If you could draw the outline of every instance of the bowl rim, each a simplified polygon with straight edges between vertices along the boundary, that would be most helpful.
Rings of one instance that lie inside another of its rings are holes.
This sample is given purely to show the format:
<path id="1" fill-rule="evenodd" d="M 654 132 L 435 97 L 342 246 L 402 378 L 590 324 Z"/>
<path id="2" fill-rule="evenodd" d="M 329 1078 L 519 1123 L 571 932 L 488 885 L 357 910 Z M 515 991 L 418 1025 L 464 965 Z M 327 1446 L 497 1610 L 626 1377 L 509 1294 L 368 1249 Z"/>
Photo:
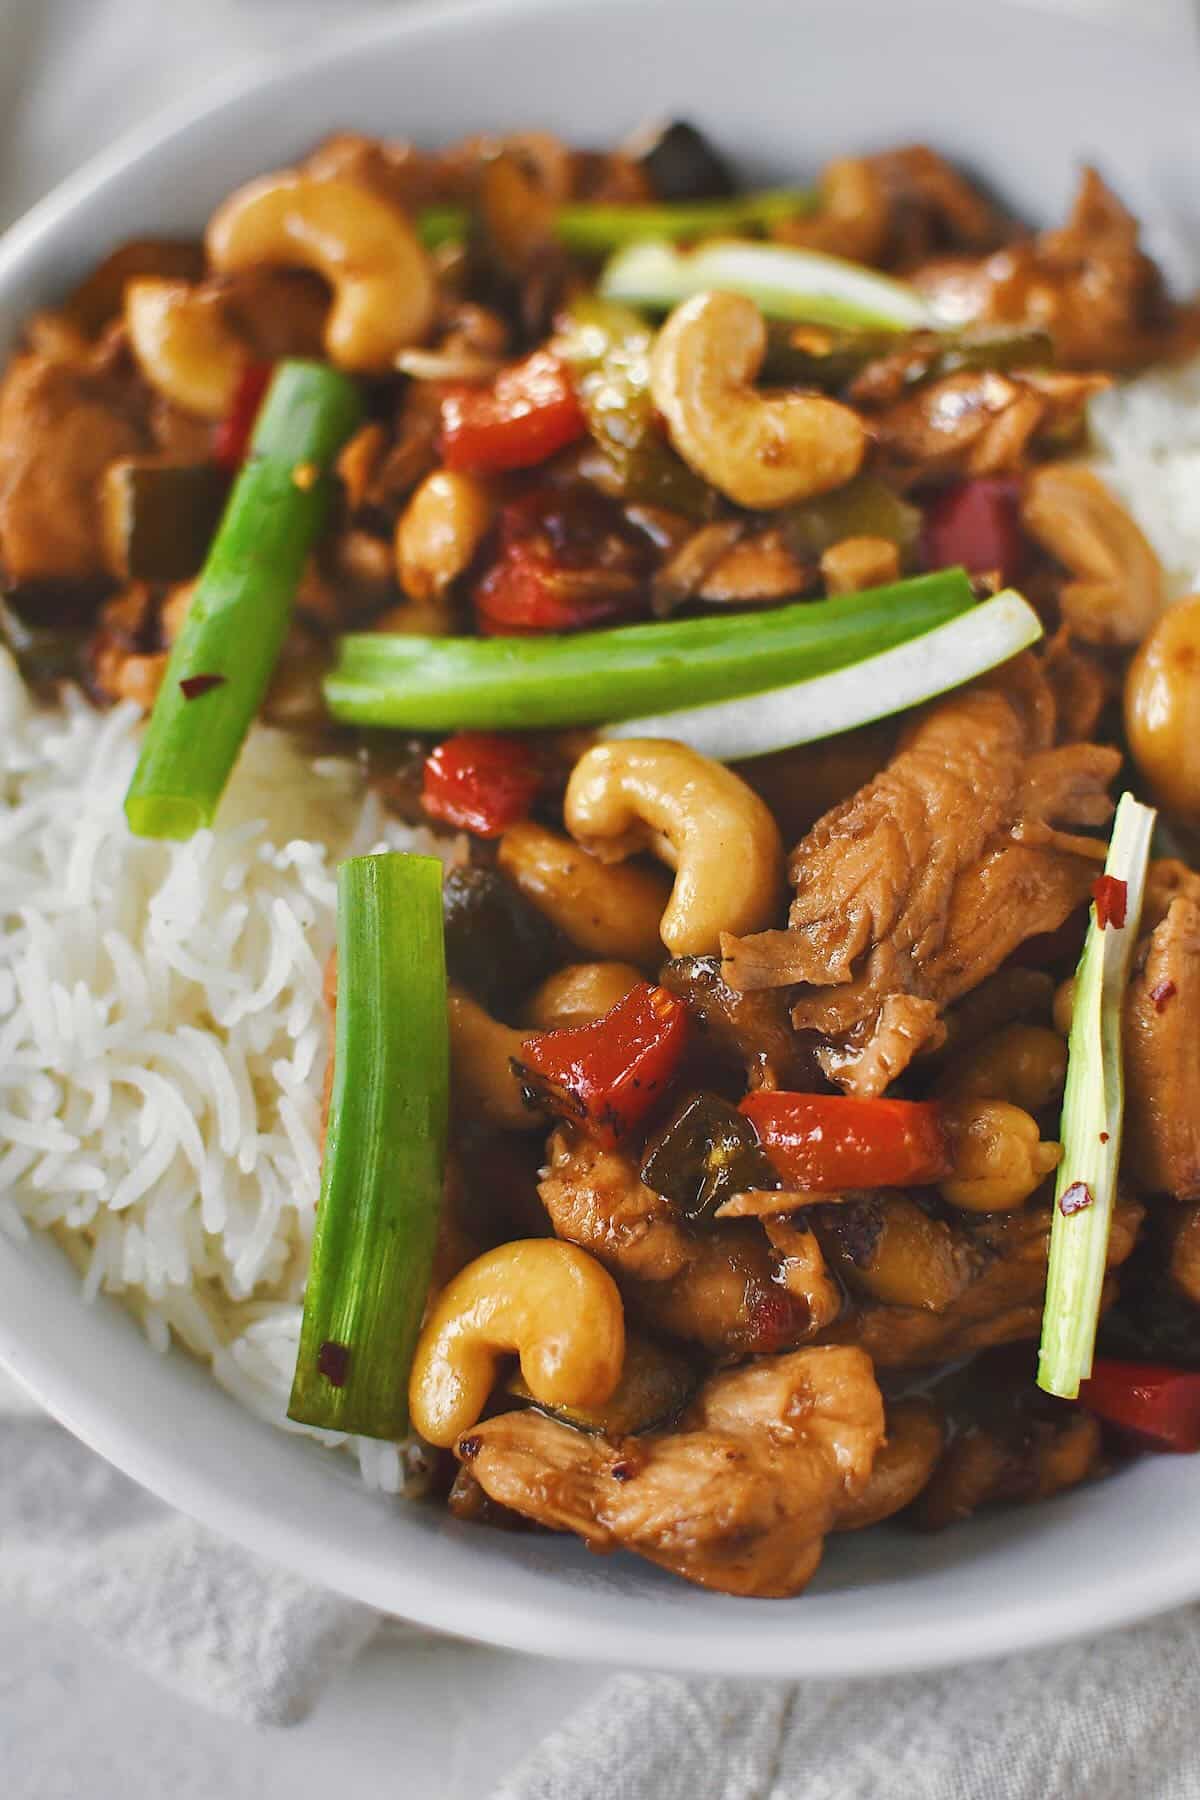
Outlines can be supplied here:
<path id="1" fill-rule="evenodd" d="M 281 56 L 249 55 L 233 71 L 150 113 L 55 186 L 0 236 L 0 288 L 7 284 L 78 209 L 179 135 L 253 95 L 268 95 L 336 60 L 482 22 L 594 14 L 597 0 L 448 0 L 447 5 L 417 5 L 401 16 L 383 16 L 340 24 Z M 1054 1645 L 1153 1616 L 1200 1597 L 1200 1545 L 1193 1566 L 1183 1568 L 1163 1554 L 1149 1567 L 1127 1559 L 1075 1593 L 1070 1617 L 1052 1618 L 1023 1592 L 1000 1591 L 978 1636 L 942 1632 L 934 1619 L 908 1630 L 901 1655 L 894 1628 L 879 1641 L 860 1624 L 834 1644 L 819 1634 L 803 1645 L 803 1613 L 786 1645 L 799 1651 L 789 1666 L 779 1661 L 781 1638 L 771 1631 L 758 1655 L 739 1641 L 740 1676 L 862 1677 L 925 1670 Z M 19 1306 L 16 1325 L 0 1315 L 0 1364 L 80 1440 L 159 1498 L 248 1549 L 312 1581 L 314 1543 L 318 1543 L 323 1584 L 371 1607 L 380 1605 L 371 1570 L 361 1557 L 292 1521 L 268 1520 L 244 1495 L 228 1492 L 211 1470 L 190 1466 L 165 1443 L 111 1411 L 79 1405 L 81 1388 L 67 1358 L 31 1352 L 32 1336 L 21 1331 Z M 640 1620 L 635 1641 L 627 1624 L 581 1617 L 586 1599 L 547 1611 L 477 1587 L 462 1591 L 413 1563 L 404 1572 L 403 1616 L 417 1624 L 517 1651 L 599 1663 L 713 1674 L 721 1671 L 712 1649 L 721 1632 L 722 1597 L 708 1595 L 714 1629 L 710 1634 L 682 1630 L 669 1610 L 660 1628 Z M 1113 44 L 1128 43 L 1143 59 L 1155 48 L 1145 36 L 1106 19 L 1085 22 L 1035 0 L 1003 0 L 1007 10 L 1054 22 L 1063 33 L 1101 32 Z M 915 0 L 921 13 L 961 26 L 961 10 L 955 0 Z M 858 14 L 894 19 L 893 0 L 852 0 Z M 637 13 L 646 0 L 606 0 L 607 11 Z"/>

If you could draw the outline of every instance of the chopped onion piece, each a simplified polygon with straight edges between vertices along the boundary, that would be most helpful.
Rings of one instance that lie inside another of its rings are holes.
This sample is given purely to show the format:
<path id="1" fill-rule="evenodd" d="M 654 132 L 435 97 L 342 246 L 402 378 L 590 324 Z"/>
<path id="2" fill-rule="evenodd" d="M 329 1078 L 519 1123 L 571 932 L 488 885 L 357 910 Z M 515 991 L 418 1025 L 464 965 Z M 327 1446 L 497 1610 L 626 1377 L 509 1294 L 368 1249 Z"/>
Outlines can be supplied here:
<path id="1" fill-rule="evenodd" d="M 740 760 L 819 740 L 900 712 L 959 686 L 1011 658 L 1044 635 L 1036 613 L 1016 590 L 1007 590 L 920 636 L 834 672 L 741 698 L 607 725 L 601 734 L 609 738 L 664 737 L 680 741 L 721 762 Z"/>
<path id="2" fill-rule="evenodd" d="M 1037 1384 L 1045 1391 L 1068 1399 L 1078 1396 L 1080 1382 L 1091 1375 L 1120 1157 L 1123 1117 L 1122 1013 L 1141 913 L 1156 813 L 1125 793 L 1117 808 L 1100 896 L 1113 893 L 1112 883 L 1121 888 L 1124 912 L 1094 906 L 1076 979 L 1061 1130 L 1064 1152 L 1057 1179 Z"/>
<path id="3" fill-rule="evenodd" d="M 598 291 L 606 297 L 650 310 L 664 312 L 701 291 L 716 290 L 741 294 L 755 301 L 766 317 L 839 327 L 875 327 L 903 331 L 935 325 L 935 312 L 914 287 L 847 260 L 822 253 L 783 245 L 732 239 L 716 239 L 682 251 L 665 242 L 636 243 L 612 257 L 602 273 Z"/>

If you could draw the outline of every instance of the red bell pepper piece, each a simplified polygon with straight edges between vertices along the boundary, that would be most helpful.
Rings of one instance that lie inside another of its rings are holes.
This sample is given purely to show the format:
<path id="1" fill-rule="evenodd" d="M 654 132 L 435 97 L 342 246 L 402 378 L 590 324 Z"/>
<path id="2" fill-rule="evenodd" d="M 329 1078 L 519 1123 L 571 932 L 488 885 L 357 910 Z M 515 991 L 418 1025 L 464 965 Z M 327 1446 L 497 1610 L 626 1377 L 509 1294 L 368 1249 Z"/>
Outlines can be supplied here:
<path id="1" fill-rule="evenodd" d="M 583 1026 L 554 1031 L 524 1041 L 520 1069 L 532 1089 L 564 1116 L 574 1119 L 609 1148 L 633 1131 L 663 1099 L 684 1055 L 689 1035 L 688 1013 L 683 1002 L 663 988 L 642 981 L 601 1018 Z"/>
<path id="2" fill-rule="evenodd" d="M 1185 1371 L 1166 1365 L 1099 1359 L 1094 1363 L 1092 1376 L 1080 1383 L 1080 1401 L 1103 1421 L 1137 1434 L 1149 1449 L 1188 1453 L 1200 1450 L 1200 1372 Z"/>
<path id="3" fill-rule="evenodd" d="M 740 1109 L 754 1124 L 765 1152 L 783 1180 L 798 1190 L 838 1192 L 844 1189 L 920 1185 L 940 1180 L 952 1172 L 948 1145 L 937 1103 L 762 1090 L 746 1096 Z"/>
<path id="4" fill-rule="evenodd" d="M 485 838 L 495 837 L 526 816 L 542 784 L 542 766 L 528 743 L 519 737 L 467 731 L 443 742 L 429 756 L 424 763 L 422 805 L 427 814 L 455 827 Z"/>
<path id="5" fill-rule="evenodd" d="M 452 387 L 443 397 L 441 417 L 441 450 L 444 464 L 455 471 L 489 473 L 534 467 L 586 434 L 586 420 L 565 364 L 549 351 L 540 350 L 500 373 L 490 388 Z"/>
<path id="6" fill-rule="evenodd" d="M 274 371 L 274 364 L 267 362 L 252 362 L 244 369 L 237 386 L 229 413 L 216 428 L 213 443 L 213 459 L 224 469 L 235 472 L 245 460 L 256 419 Z"/>
<path id="7" fill-rule="evenodd" d="M 970 574 L 984 575 L 998 572 L 1005 585 L 1018 581 L 1026 560 L 1026 546 L 1020 520 L 1020 490 L 1017 481 L 1002 477 L 979 477 L 958 482 L 942 490 L 925 508 L 921 539 L 921 558 L 924 569 L 931 570 L 962 565 Z"/>
<path id="8" fill-rule="evenodd" d="M 500 557 L 474 590 L 478 624 L 483 635 L 520 635 L 542 631 L 570 631 L 594 627 L 642 610 L 646 602 L 647 544 L 635 535 L 618 506 L 592 490 L 538 489 L 505 506 L 500 518 Z"/>

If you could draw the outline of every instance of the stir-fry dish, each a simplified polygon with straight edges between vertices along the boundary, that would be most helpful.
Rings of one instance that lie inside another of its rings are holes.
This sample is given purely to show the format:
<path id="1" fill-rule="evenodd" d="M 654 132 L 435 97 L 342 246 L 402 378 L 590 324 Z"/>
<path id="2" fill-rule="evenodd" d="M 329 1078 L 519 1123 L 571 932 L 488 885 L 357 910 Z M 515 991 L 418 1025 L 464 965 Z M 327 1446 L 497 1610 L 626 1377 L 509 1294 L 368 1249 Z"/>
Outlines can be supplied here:
<path id="1" fill-rule="evenodd" d="M 96 1288 L 123 1292 L 234 1385 L 274 1357 L 292 1427 L 395 1447 L 457 1520 L 570 1533 L 733 1595 L 791 1596 L 811 1579 L 828 1537 L 895 1517 L 924 1530 L 1073 1487 L 1138 1451 L 1200 1448 L 1200 871 L 1200 606 L 1096 462 L 1095 421 L 1133 382 L 1171 383 L 1200 343 L 1200 316 L 1140 248 L 1138 221 L 1091 169 L 1064 225 L 1035 231 L 928 147 L 835 160 L 811 184 L 747 192 L 709 138 L 680 122 L 596 154 L 532 133 L 427 152 L 345 133 L 226 198 L 199 241 L 130 240 L 27 328 L 0 390 L 0 544 L 7 638 L 47 745 L 84 731 L 97 769 L 129 740 L 120 849 L 140 886 L 110 887 L 92 974 L 63 989 L 68 1021 L 112 961 L 122 1005 L 147 1021 L 173 981 L 209 984 L 105 1077 L 142 1095 L 134 1126 L 108 1129 L 109 1089 L 4 1091 L 4 1165 L 25 1221 L 53 1226 Z M 225 864 L 271 798 L 264 757 L 289 755 L 314 819 Z M 337 840 L 337 892 L 305 874 L 333 843 L 328 782 L 371 822 Z M 0 1019 L 53 1020 L 15 953 Z M 232 975 L 256 920 L 272 935 L 260 980 Z M 100 853 L 75 836 L 61 878 L 71 896 Z M 99 1180 L 76 1174 L 93 1129 L 109 1131 Z M 138 918 L 161 965 L 113 948 Z M 6 804 L 31 806 L 19 753 Z"/>

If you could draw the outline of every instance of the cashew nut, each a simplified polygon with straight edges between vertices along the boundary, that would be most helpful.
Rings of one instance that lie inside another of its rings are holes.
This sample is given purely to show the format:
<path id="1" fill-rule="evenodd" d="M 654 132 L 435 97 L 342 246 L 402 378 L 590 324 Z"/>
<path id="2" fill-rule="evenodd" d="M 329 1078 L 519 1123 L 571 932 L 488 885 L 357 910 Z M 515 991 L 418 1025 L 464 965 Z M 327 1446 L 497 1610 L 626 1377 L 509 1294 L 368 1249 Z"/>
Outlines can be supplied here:
<path id="1" fill-rule="evenodd" d="M 423 340 L 433 323 L 437 295 L 432 267 L 409 221 L 397 207 L 365 188 L 343 180 L 321 181 L 285 171 L 248 184 L 228 198 L 211 219 L 205 241 L 211 263 L 222 274 L 263 265 L 310 267 L 327 280 L 335 292 L 323 335 L 327 354 L 341 368 L 364 372 L 387 372 L 400 349 Z"/>
<path id="2" fill-rule="evenodd" d="M 447 998 L 452 1069 L 456 1096 L 465 1107 L 498 1128 L 517 1131 L 535 1129 L 542 1123 L 540 1112 L 525 1102 L 522 1086 L 511 1065 L 513 1059 L 519 1060 L 531 1033 L 504 1025 L 461 990 L 451 987 Z"/>
<path id="3" fill-rule="evenodd" d="M 1062 1160 L 1061 1144 L 1041 1141 L 1037 1121 L 1026 1111 L 1005 1101 L 967 1098 L 945 1104 L 943 1115 L 953 1163 L 953 1177 L 940 1183 L 940 1192 L 949 1203 L 964 1210 L 983 1212 L 1008 1211 L 1021 1206 Z"/>
<path id="4" fill-rule="evenodd" d="M 248 349 L 226 318 L 222 296 L 213 291 L 170 280 L 144 279 L 131 281 L 125 289 L 124 316 L 132 352 L 149 383 L 169 401 L 186 411 L 212 420 L 227 416 L 248 358 Z"/>
<path id="5" fill-rule="evenodd" d="M 622 1372 L 625 1339 L 622 1300 L 613 1278 L 592 1257 L 574 1245 L 548 1238 L 511 1241 L 469 1263 L 439 1294 L 420 1335 L 410 1377 L 409 1398 L 413 1426 L 429 1443 L 448 1448 L 478 1420 L 495 1382 L 498 1358 L 517 1352 L 525 1382 L 535 1399 L 548 1406 L 599 1407 L 611 1398 Z"/>
<path id="6" fill-rule="evenodd" d="M 1051 464 L 1036 469 L 1028 478 L 1022 506 L 1022 519 L 1026 530 L 1076 577 L 1061 589 L 1060 604 L 1064 620 L 1074 635 L 1092 644 L 1130 646 L 1139 643 L 1162 612 L 1165 602 L 1164 578 L 1158 558 L 1136 523 L 1097 475 L 1084 468 Z"/>
<path id="7" fill-rule="evenodd" d="M 1124 705 L 1126 736 L 1138 767 L 1162 806 L 1193 824 L 1200 818 L 1200 595 L 1193 595 L 1170 607 L 1147 636 L 1125 677 Z"/>
<path id="8" fill-rule="evenodd" d="M 868 444 L 864 427 L 856 412 L 826 397 L 803 393 L 763 393 L 752 386 L 766 354 L 767 336 L 763 317 L 751 299 L 712 291 L 692 298 L 673 312 L 659 334 L 651 359 L 651 394 L 656 407 L 666 420 L 674 447 L 697 473 L 741 506 L 759 509 L 781 508 L 844 485 L 858 472 Z"/>
<path id="9" fill-rule="evenodd" d="M 437 601 L 472 562 L 495 515 L 495 502 L 485 487 L 472 476 L 442 469 L 428 475 L 417 489 L 397 523 L 395 537 L 396 574 L 402 591 L 411 599 L 425 603 Z"/>
<path id="10" fill-rule="evenodd" d="M 619 961 L 601 961 L 568 965 L 548 977 L 537 989 L 526 1006 L 525 1016 L 530 1025 L 543 1030 L 555 1030 L 581 1026 L 602 1017 L 642 980 L 642 973 L 631 964 Z"/>
<path id="11" fill-rule="evenodd" d="M 956 1056 L 937 1088 L 940 1095 L 949 1099 L 989 1099 L 1008 1102 L 1029 1112 L 1036 1112 L 1060 1099 L 1065 1079 L 1068 1047 L 1063 1036 L 1045 1026 L 1012 1023 Z"/>
<path id="12" fill-rule="evenodd" d="M 660 922 L 671 895 L 668 881 L 653 870 L 636 867 L 621 868 L 606 866 L 567 838 L 528 821 L 510 828 L 499 842 L 498 865 L 519 891 L 580 949 L 595 956 L 619 959 L 653 969 L 661 960 Z"/>
<path id="13" fill-rule="evenodd" d="M 828 548 L 820 558 L 820 568 L 828 594 L 834 595 L 861 591 L 897 580 L 900 574 L 900 555 L 898 545 L 883 537 L 862 535 L 843 538 Z"/>
<path id="14" fill-rule="evenodd" d="M 718 951 L 722 932 L 738 935 L 765 928 L 774 919 L 782 891 L 784 862 L 780 833 L 766 804 L 733 771 L 685 746 L 667 740 L 632 739 L 593 746 L 578 762 L 567 785 L 564 819 L 574 838 L 601 861 L 619 860 L 639 850 L 651 849 L 676 872 L 671 900 L 661 919 L 660 936 L 673 956 L 704 955 Z"/>

